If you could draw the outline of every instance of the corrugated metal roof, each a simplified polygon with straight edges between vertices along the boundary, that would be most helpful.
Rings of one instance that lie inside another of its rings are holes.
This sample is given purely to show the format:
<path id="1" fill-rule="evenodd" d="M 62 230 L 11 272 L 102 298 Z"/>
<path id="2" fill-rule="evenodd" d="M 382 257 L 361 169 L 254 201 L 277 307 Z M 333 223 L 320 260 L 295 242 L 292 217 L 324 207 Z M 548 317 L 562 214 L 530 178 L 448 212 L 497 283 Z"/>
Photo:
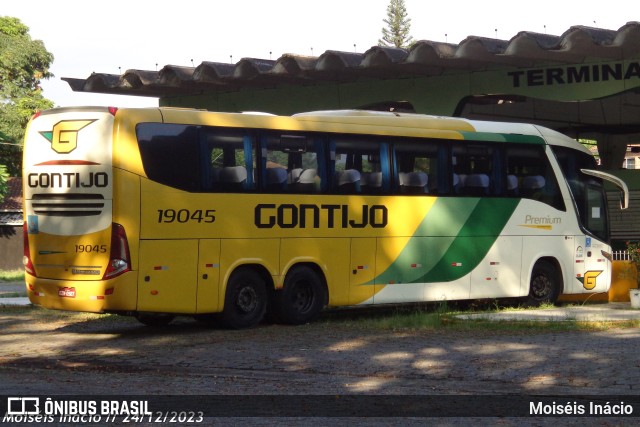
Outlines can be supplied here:
<path id="1" fill-rule="evenodd" d="M 85 79 L 63 77 L 74 91 L 158 97 L 226 92 L 245 87 L 272 87 L 281 83 L 294 85 L 327 82 L 342 82 L 368 78 L 426 77 L 453 71 L 469 71 L 495 69 L 507 67 L 533 67 L 539 64 L 581 63 L 588 59 L 619 60 L 640 57 L 640 22 L 630 22 L 616 30 L 611 30 L 575 25 L 559 36 L 522 31 L 508 41 L 471 35 L 458 44 L 453 44 L 424 40 L 416 42 L 410 50 L 375 46 L 362 53 L 328 50 L 318 57 L 285 54 L 276 60 L 245 58 L 234 64 L 203 62 L 196 67 L 166 65 L 160 71 L 140 70 L 127 70 L 123 75 L 95 73 Z"/>

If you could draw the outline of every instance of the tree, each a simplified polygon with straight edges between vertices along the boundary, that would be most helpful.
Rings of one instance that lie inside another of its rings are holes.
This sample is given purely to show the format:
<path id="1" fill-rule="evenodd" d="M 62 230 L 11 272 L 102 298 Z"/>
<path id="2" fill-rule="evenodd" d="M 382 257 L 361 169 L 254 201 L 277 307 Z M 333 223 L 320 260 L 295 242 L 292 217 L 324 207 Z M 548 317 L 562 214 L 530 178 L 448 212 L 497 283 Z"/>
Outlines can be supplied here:
<path id="1" fill-rule="evenodd" d="M 0 205 L 4 200 L 4 198 L 8 190 L 8 175 L 6 172 L 6 168 L 5 166 L 0 164 Z"/>
<path id="2" fill-rule="evenodd" d="M 39 82 L 54 76 L 48 71 L 53 59 L 53 55 L 47 51 L 42 40 L 32 40 L 29 34 L 29 28 L 15 17 L 0 17 L 0 157 L 7 167 L 7 171 L 10 176 L 20 175 L 22 159 L 22 142 L 26 125 L 31 116 L 37 111 L 53 107 L 53 102 L 43 97 Z"/>
<path id="3" fill-rule="evenodd" d="M 410 33 L 410 26 L 411 20 L 408 15 L 404 0 L 390 0 L 387 10 L 387 18 L 382 20 L 387 26 L 382 28 L 382 37 L 378 42 L 378 46 L 394 47 L 408 49 L 413 43 L 413 39 Z"/>

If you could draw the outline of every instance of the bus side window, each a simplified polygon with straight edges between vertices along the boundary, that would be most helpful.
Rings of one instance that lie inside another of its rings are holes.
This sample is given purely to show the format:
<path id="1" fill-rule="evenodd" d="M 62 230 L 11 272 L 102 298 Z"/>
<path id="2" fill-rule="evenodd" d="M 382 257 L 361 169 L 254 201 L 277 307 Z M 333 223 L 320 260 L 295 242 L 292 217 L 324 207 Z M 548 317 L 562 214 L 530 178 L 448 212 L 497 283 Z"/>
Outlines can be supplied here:
<path id="1" fill-rule="evenodd" d="M 323 173 L 319 173 L 319 157 L 322 157 L 322 145 L 320 140 L 312 135 L 300 134 L 289 134 L 269 133 L 261 136 L 261 169 L 262 189 L 267 192 L 274 193 L 286 192 L 293 193 L 317 193 L 322 191 L 323 185 Z"/>
<path id="2" fill-rule="evenodd" d="M 560 210 L 565 210 L 565 208 L 556 178 L 548 158 L 544 151 L 544 147 L 540 145 L 519 144 L 507 147 L 506 151 L 507 181 L 507 196 L 512 197 L 520 197 L 539 201 L 550 205 Z"/>
<path id="3" fill-rule="evenodd" d="M 203 133 L 203 138 L 208 167 L 207 171 L 208 191 L 221 192 L 244 192 L 254 190 L 255 186 L 254 172 L 255 168 L 255 145 L 253 137 L 243 134 L 242 131 L 217 128 L 204 128 Z"/>
<path id="4" fill-rule="evenodd" d="M 502 196 L 504 193 L 504 187 L 503 183 L 506 178 L 503 172 L 502 162 L 500 156 L 500 148 L 491 144 L 473 143 L 459 145 L 452 147 L 452 157 L 454 193 L 459 195 L 476 197 L 495 196 Z"/>
<path id="5" fill-rule="evenodd" d="M 445 191 L 440 184 L 444 181 L 441 176 L 444 168 L 440 167 L 438 160 L 439 146 L 434 142 L 424 140 L 412 139 L 395 141 L 394 146 L 395 163 L 397 172 L 396 182 L 397 191 L 402 194 L 437 194 Z"/>
<path id="6" fill-rule="evenodd" d="M 389 177 L 388 144 L 382 140 L 376 141 L 371 137 L 351 137 L 345 136 L 336 139 L 330 143 L 333 161 L 330 168 L 333 172 L 332 190 L 336 193 L 343 194 L 381 194 L 388 193 L 389 187 Z"/>

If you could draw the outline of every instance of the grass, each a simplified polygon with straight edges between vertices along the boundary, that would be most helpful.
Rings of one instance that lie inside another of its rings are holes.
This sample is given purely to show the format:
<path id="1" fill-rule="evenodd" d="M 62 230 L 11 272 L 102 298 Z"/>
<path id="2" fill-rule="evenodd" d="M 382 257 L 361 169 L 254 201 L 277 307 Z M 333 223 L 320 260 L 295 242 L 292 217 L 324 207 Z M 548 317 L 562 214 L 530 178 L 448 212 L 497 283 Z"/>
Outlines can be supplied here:
<path id="1" fill-rule="evenodd" d="M 352 325 L 374 330 L 409 331 L 438 331 L 503 331 L 507 332 L 528 331 L 583 331 L 606 330 L 616 328 L 635 328 L 640 327 L 640 320 L 616 321 L 580 321 L 570 318 L 560 321 L 529 321 L 525 320 L 507 321 L 503 320 L 497 321 L 480 318 L 476 319 L 468 319 L 457 317 L 458 314 L 489 313 L 503 311 L 526 310 L 533 308 L 510 304 L 504 305 L 494 301 L 485 302 L 481 301 L 473 303 L 464 309 L 446 302 L 409 308 L 405 307 L 398 307 L 385 313 L 378 313 L 373 309 L 359 316 L 350 316 L 349 318 L 335 319 Z M 553 308 L 552 303 L 535 308 L 537 309 Z"/>
<path id="2" fill-rule="evenodd" d="M 424 331 L 490 333 L 532 333 L 571 331 L 599 331 L 622 328 L 640 328 L 640 320 L 614 321 L 580 321 L 570 318 L 559 321 L 536 321 L 520 320 L 514 321 L 459 318 L 458 314 L 490 313 L 502 311 L 527 310 L 532 309 L 515 304 L 502 304 L 495 301 L 478 301 L 462 306 L 453 303 L 443 302 L 435 304 L 407 305 L 361 309 L 329 310 L 316 323 L 366 329 L 376 331 L 409 332 Z M 73 322 L 102 322 L 115 323 L 124 321 L 122 316 L 102 314 L 50 310 L 34 306 L 2 306 L 2 301 L 0 297 L 0 311 L 13 314 L 29 314 L 33 316 L 33 320 L 42 322 L 62 320 Z M 537 308 L 554 308 L 549 304 Z"/>
<path id="3" fill-rule="evenodd" d="M 18 270 L 0 270 L 0 282 L 9 282 L 24 281 L 24 270 L 20 269 L 16 269 Z"/>

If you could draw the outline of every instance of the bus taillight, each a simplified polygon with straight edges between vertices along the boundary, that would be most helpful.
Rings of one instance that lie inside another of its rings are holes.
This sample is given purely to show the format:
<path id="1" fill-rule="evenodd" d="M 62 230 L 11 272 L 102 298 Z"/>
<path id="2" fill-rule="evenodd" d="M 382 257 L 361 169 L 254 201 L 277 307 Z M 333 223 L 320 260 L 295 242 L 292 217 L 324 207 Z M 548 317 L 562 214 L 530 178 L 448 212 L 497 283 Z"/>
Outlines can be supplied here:
<path id="1" fill-rule="evenodd" d="M 102 280 L 110 279 L 131 270 L 130 256 L 126 234 L 123 226 L 113 222 L 112 229 L 110 255 L 109 262 Z"/>
<path id="2" fill-rule="evenodd" d="M 24 268 L 26 273 L 36 277 L 35 269 L 33 265 L 30 253 L 28 234 L 28 227 L 25 221 L 23 224 L 23 239 L 24 244 L 23 261 Z"/>

